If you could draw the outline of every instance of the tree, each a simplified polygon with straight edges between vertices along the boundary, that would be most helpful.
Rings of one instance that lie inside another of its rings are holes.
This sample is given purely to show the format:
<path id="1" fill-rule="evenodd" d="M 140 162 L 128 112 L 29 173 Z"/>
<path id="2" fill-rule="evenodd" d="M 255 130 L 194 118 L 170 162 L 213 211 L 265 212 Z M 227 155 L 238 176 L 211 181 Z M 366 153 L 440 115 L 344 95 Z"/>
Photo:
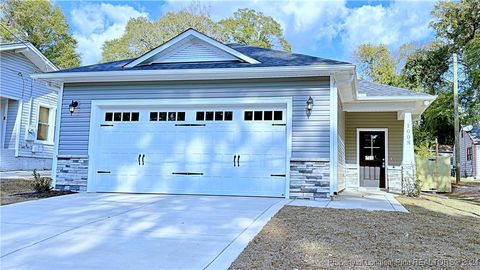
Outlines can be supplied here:
<path id="1" fill-rule="evenodd" d="M 151 50 L 179 34 L 189 28 L 193 28 L 210 36 L 218 40 L 222 41 L 226 40 L 220 26 L 211 19 L 209 13 L 205 11 L 195 11 L 186 8 L 178 12 L 169 12 L 155 21 L 151 21 L 143 17 L 130 19 L 126 27 L 125 32 L 122 37 L 105 42 L 102 48 L 102 62 L 113 61 L 121 59 L 132 58 L 137 57 Z"/>
<path id="2" fill-rule="evenodd" d="M 122 37 L 104 42 L 102 49 L 102 62 L 112 61 L 129 58 L 137 57 L 151 50 L 179 34 L 189 28 L 193 28 L 201 32 L 222 42 L 235 42 L 268 48 L 276 47 L 278 45 L 282 48 L 289 51 L 290 46 L 283 36 L 281 27 L 273 18 L 263 15 L 262 13 L 251 10 L 240 10 L 236 12 L 234 18 L 229 18 L 216 23 L 211 19 L 208 7 L 195 3 L 177 12 L 168 12 L 156 21 L 151 21 L 143 17 L 130 19 L 126 27 L 125 32 Z M 240 32 L 247 33 L 243 35 L 239 35 Z"/>
<path id="3" fill-rule="evenodd" d="M 0 35 L 2 42 L 14 42 L 27 41 L 31 43 L 56 65 L 61 68 L 66 68 L 78 66 L 80 62 L 80 56 L 75 51 L 76 42 L 69 33 L 69 27 L 65 17 L 59 7 L 47 0 L 5 0 L 0 5 L 0 12 L 1 10 L 0 22 L 8 31 L 2 27 L 0 31 Z"/>
<path id="4" fill-rule="evenodd" d="M 407 57 L 406 63 L 401 72 L 403 86 L 407 88 L 431 94 L 437 94 L 444 90 L 446 82 L 444 75 L 449 69 L 449 60 L 450 56 L 448 48 L 439 42 L 434 42 L 422 48 L 420 48 Z"/>
<path id="5" fill-rule="evenodd" d="M 354 53 L 361 78 L 384 84 L 397 86 L 399 83 L 399 79 L 396 73 L 396 61 L 387 46 L 382 44 L 378 45 L 366 44 L 360 44 Z"/>
<path id="6" fill-rule="evenodd" d="M 268 48 L 275 48 L 290 52 L 291 50 L 291 46 L 287 41 L 283 35 L 282 26 L 271 17 L 251 9 L 239 9 L 234 14 L 234 16 L 220 21 L 219 23 L 223 26 L 223 30 L 229 41 L 261 47 Z"/>
<path id="7" fill-rule="evenodd" d="M 458 2 L 445 1 L 441 1 L 437 4 L 436 4 L 432 13 L 435 19 L 431 25 L 436 31 L 437 37 L 441 38 L 447 44 L 455 51 L 461 50 L 480 33 L 480 4 L 478 0 L 463 0 Z"/>

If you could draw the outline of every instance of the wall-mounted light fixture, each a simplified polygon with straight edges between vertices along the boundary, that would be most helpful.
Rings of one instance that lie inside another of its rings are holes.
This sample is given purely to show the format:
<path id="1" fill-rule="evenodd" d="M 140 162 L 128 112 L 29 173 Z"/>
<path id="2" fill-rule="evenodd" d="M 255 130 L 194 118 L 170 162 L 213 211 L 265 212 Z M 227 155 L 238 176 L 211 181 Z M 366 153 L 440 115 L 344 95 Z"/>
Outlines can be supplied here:
<path id="1" fill-rule="evenodd" d="M 313 109 L 314 102 L 312 97 L 310 96 L 306 103 L 306 111 L 307 117 L 310 117 L 311 114 Z"/>
<path id="2" fill-rule="evenodd" d="M 69 106 L 69 110 L 71 114 L 72 115 L 75 111 L 78 105 L 78 102 L 73 100 L 72 101 Z"/>

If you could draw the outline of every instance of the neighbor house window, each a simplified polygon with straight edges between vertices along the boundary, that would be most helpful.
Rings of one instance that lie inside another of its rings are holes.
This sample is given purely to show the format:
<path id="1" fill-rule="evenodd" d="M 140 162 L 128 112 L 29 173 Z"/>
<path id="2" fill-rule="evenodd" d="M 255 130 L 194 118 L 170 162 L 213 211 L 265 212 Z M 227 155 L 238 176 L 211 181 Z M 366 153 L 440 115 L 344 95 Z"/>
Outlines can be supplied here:
<path id="1" fill-rule="evenodd" d="M 38 112 L 37 136 L 37 141 L 53 141 L 53 137 L 52 139 L 53 133 L 53 112 L 51 108 L 40 106 Z"/>
<path id="2" fill-rule="evenodd" d="M 466 157 L 468 161 L 472 160 L 473 156 L 472 149 L 472 147 L 468 147 L 466 150 Z"/>

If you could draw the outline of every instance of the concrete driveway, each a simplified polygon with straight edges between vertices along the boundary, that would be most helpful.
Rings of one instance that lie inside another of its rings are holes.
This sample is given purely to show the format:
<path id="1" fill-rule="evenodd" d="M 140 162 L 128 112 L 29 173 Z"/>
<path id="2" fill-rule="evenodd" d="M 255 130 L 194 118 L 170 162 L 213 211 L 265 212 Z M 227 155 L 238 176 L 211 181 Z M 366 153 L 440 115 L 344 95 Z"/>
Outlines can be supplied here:
<path id="1" fill-rule="evenodd" d="M 77 194 L 15 204 L 1 207 L 1 255 L 0 264 L 2 269 L 224 269 L 228 267 L 266 223 L 288 200 L 271 198 L 199 196 L 108 194 Z"/>

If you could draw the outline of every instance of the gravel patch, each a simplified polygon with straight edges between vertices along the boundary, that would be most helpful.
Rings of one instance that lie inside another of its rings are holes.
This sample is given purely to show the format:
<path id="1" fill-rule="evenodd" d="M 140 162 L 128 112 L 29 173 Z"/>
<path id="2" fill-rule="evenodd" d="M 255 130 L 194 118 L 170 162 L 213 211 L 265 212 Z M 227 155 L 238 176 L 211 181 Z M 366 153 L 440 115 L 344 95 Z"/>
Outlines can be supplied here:
<path id="1" fill-rule="evenodd" d="M 229 269 L 384 269 L 388 268 L 403 269 L 447 268 L 464 269 L 480 269 L 480 218 L 472 214 L 421 198 L 396 197 L 411 213 L 375 211 L 332 209 L 287 206 L 280 210 L 246 248 Z"/>

